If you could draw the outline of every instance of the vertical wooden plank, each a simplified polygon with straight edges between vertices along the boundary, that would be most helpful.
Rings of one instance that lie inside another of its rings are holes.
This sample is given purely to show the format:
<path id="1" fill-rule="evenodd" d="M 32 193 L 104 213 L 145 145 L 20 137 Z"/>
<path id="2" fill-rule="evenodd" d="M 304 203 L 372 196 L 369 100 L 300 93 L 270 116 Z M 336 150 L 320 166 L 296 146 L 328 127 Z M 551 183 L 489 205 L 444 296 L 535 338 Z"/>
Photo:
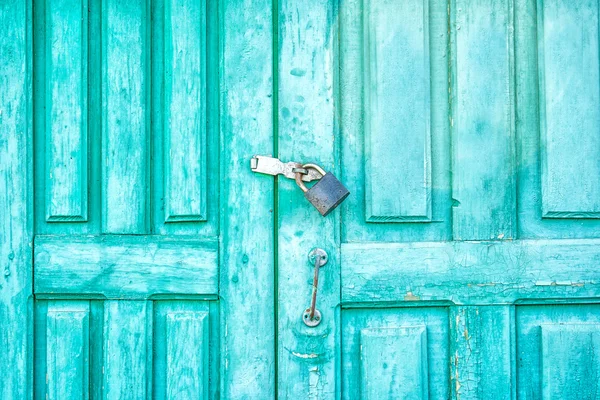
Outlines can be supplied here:
<path id="1" fill-rule="evenodd" d="M 294 181 L 279 179 L 278 190 L 278 392 L 279 398 L 339 398 L 339 350 L 340 340 L 338 319 L 340 298 L 339 247 L 339 210 L 334 211 L 324 219 L 306 200 Z M 315 162 L 328 171 L 337 173 L 339 160 L 336 156 L 340 137 L 336 119 L 335 103 L 337 63 L 337 3 L 317 0 L 286 0 L 280 2 L 278 57 L 279 106 L 277 112 L 279 123 L 279 155 L 281 159 L 302 162 Z M 302 321 L 302 314 L 309 305 L 311 297 L 313 265 L 308 261 L 308 253 L 317 246 L 328 253 L 329 261 L 320 271 L 317 306 L 322 316 L 322 322 L 316 327 L 307 327 Z"/>
<path id="2" fill-rule="evenodd" d="M 206 1 L 166 0 L 165 5 L 164 77 L 165 97 L 164 142 L 165 210 L 165 222 L 201 221 L 206 220 L 206 102 Z"/>
<path id="3" fill-rule="evenodd" d="M 105 399 L 142 399 L 147 397 L 147 386 L 149 378 L 147 374 L 147 326 L 146 322 L 147 302 L 143 301 L 110 300 L 105 302 L 104 311 L 104 370 L 103 387 Z"/>
<path id="4" fill-rule="evenodd" d="M 373 0 L 365 2 L 364 16 L 365 80 L 365 150 L 366 220 L 370 222 L 390 222 L 427 221 L 431 219 L 431 182 L 430 81 L 429 2 L 421 0 L 396 2 Z"/>
<path id="5" fill-rule="evenodd" d="M 102 22 L 103 36 L 102 82 L 103 86 L 102 142 L 103 188 L 102 198 L 103 220 L 103 232 L 107 233 L 138 234 L 146 232 L 148 185 L 148 144 L 149 114 L 148 110 L 149 90 L 148 70 L 149 66 L 149 8 L 147 0 L 121 3 L 115 0 L 103 0 L 102 7 L 103 18 Z"/>
<path id="6" fill-rule="evenodd" d="M 63 304 L 57 303 L 57 307 L 50 305 L 47 312 L 46 334 L 47 370 L 47 392 L 46 399 L 50 400 L 61 399 L 89 399 L 89 303 L 73 304 Z"/>
<path id="7" fill-rule="evenodd" d="M 220 282 L 221 310 L 221 397 L 234 399 L 249 398 L 271 399 L 275 397 L 275 374 L 274 303 L 273 186 L 273 177 L 253 175 L 249 167 L 250 158 L 255 154 L 270 153 L 273 147 L 273 138 L 272 3 L 247 0 L 221 2 L 222 89 L 221 102 L 221 176 L 228 177 L 221 182 L 221 278 Z"/>
<path id="8" fill-rule="evenodd" d="M 166 378 L 166 394 L 168 399 L 180 397 L 208 399 L 208 377 L 209 373 L 208 362 L 209 329 L 208 324 L 208 313 L 173 312 L 166 314 L 166 365 L 167 369 Z"/>
<path id="9" fill-rule="evenodd" d="M 87 221 L 88 209 L 88 172 L 87 168 L 88 156 L 88 12 L 87 1 L 61 0 L 57 1 L 46 1 L 45 8 L 45 119 L 45 204 L 47 222 L 72 221 Z"/>
<path id="10" fill-rule="evenodd" d="M 454 0 L 452 9 L 453 29 L 452 113 L 453 145 L 453 227 L 454 239 L 467 240 L 507 239 L 514 237 L 516 213 L 514 163 L 514 97 L 512 64 L 513 60 L 513 27 L 512 0 L 484 0 L 473 3 L 465 0 Z"/>
<path id="11" fill-rule="evenodd" d="M 393 398 L 428 399 L 427 332 L 425 326 L 414 326 L 412 327 L 384 328 L 374 328 L 362 329 L 360 337 L 361 369 L 361 399 L 372 400 L 387 398 Z"/>
<path id="12" fill-rule="evenodd" d="M 600 218 L 600 134 L 600 107 L 600 81 L 598 0 L 575 3 L 563 0 L 538 0 L 537 11 L 540 115 L 542 200 L 542 218 Z"/>
<path id="13" fill-rule="evenodd" d="M 515 388 L 513 384 L 514 378 L 512 356 L 514 349 L 514 312 L 512 306 L 457 306 L 451 308 L 452 312 L 450 318 L 452 346 L 450 352 L 452 392 L 455 399 L 513 399 Z"/>
<path id="14" fill-rule="evenodd" d="M 0 342 L 3 346 L 0 352 L 0 365 L 4 366 L 0 382 L 0 399 L 30 399 L 32 395 L 32 353 L 30 340 L 32 329 L 31 317 L 32 273 L 32 185 L 32 153 L 31 50 L 31 1 L 0 1 L 0 211 L 0 288 Z"/>

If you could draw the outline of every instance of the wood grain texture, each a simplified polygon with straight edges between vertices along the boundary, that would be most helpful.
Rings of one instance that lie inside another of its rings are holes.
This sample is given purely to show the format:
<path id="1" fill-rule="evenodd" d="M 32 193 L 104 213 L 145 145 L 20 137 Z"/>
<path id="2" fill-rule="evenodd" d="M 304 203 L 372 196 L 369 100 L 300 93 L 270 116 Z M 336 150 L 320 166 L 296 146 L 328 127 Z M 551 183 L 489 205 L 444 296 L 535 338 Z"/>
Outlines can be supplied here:
<path id="1" fill-rule="evenodd" d="M 207 122 L 206 109 L 207 102 L 206 85 L 206 1 L 166 0 L 165 5 L 164 45 L 165 127 L 164 163 L 165 189 L 165 222 L 188 221 L 206 221 L 206 143 Z"/>
<path id="2" fill-rule="evenodd" d="M 361 399 L 405 398 L 416 399 L 428 399 L 429 386 L 428 379 L 429 374 L 427 362 L 427 327 L 422 326 L 405 326 L 393 328 L 368 328 L 360 330 Z"/>
<path id="3" fill-rule="evenodd" d="M 87 221 L 88 209 L 88 75 L 88 10 L 87 1 L 59 0 L 61 1 L 47 1 L 45 5 L 45 104 L 45 177 L 46 184 L 45 203 L 46 221 Z"/>
<path id="4" fill-rule="evenodd" d="M 35 234 L 100 234 L 101 204 L 101 122 L 102 93 L 101 86 L 101 1 L 62 0 L 58 1 L 35 0 L 33 10 L 33 102 L 35 185 Z"/>
<path id="5" fill-rule="evenodd" d="M 364 18 L 364 35 L 365 111 L 365 210 L 367 222 L 388 222 L 429 221 L 431 217 L 431 180 L 430 81 L 429 2 L 421 0 L 394 2 L 387 0 L 372 0 L 365 3 Z"/>
<path id="6" fill-rule="evenodd" d="M 600 122 L 600 82 L 598 1 L 589 1 L 576 4 L 562 0 L 539 0 L 537 10 L 540 115 L 542 200 L 542 218 L 600 218 Z"/>
<path id="7" fill-rule="evenodd" d="M 196 301 L 167 300 L 154 302 L 153 337 L 153 398 L 162 399 L 185 398 L 212 399 L 219 397 L 219 353 L 218 304 Z"/>
<path id="8" fill-rule="evenodd" d="M 600 324 L 583 324 L 541 325 L 542 368 L 541 372 L 542 376 L 543 399 L 567 398 L 571 397 L 584 398 L 591 398 L 598 397 L 600 389 L 600 384 L 598 380 L 600 372 Z"/>
<path id="9" fill-rule="evenodd" d="M 170 235 L 200 235 L 204 237 L 218 236 L 219 208 L 219 97 L 220 79 L 219 26 L 216 0 L 156 0 L 151 3 L 152 20 L 151 91 L 152 116 L 151 183 L 151 230 L 153 234 Z"/>
<path id="10" fill-rule="evenodd" d="M 420 300 L 452 301 L 457 304 L 473 305 L 496 304 L 510 304 L 519 299 L 536 298 L 578 298 L 597 297 L 600 289 L 596 268 L 600 260 L 598 249 L 600 240 L 542 240 L 499 243 L 491 242 L 465 242 L 390 244 L 342 244 L 342 302 L 358 302 Z"/>
<path id="11" fill-rule="evenodd" d="M 341 206 L 343 219 L 341 240 L 350 242 L 375 241 L 396 242 L 450 240 L 452 236 L 450 166 L 448 67 L 449 49 L 448 6 L 446 1 L 368 1 L 348 0 L 340 3 L 339 71 L 339 124 L 342 135 L 341 146 L 342 152 L 340 178 L 352 194 Z M 404 199 L 419 198 L 415 204 L 425 205 L 424 192 L 429 198 L 431 215 L 425 219 L 412 217 L 370 218 L 366 210 L 370 179 L 372 188 L 382 200 L 387 199 L 393 204 L 399 205 L 401 192 Z M 367 81 L 365 52 L 380 52 L 381 63 L 372 66 L 381 74 L 380 96 L 388 96 L 378 103 L 388 113 L 375 121 L 380 130 L 372 133 L 370 142 L 366 134 L 368 120 L 372 120 L 372 107 L 367 108 L 366 93 L 373 89 Z M 368 37 L 366 29 L 379 29 L 385 33 L 376 40 Z M 364 171 L 367 162 L 382 166 L 379 171 Z M 408 193 L 426 180 L 429 184 L 413 194 Z M 412 109 L 417 103 L 409 93 L 421 96 L 419 102 L 423 107 Z M 379 151 L 378 155 L 367 152 L 372 143 Z M 399 176 L 407 174 L 410 169 L 409 186 Z M 373 16 L 367 12 L 371 8 L 377 11 Z M 365 20 L 370 18 L 373 22 L 370 28 Z M 396 59 L 388 58 L 388 53 L 395 54 Z M 399 90 L 391 89 L 395 84 Z"/>
<path id="12" fill-rule="evenodd" d="M 151 336 L 148 335 L 147 314 L 151 309 L 151 303 L 144 301 L 115 301 L 109 300 L 104 303 L 104 343 L 103 366 L 104 370 L 103 379 L 103 398 L 107 399 L 134 400 L 146 398 L 152 392 L 148 389 L 151 382 L 150 368 L 151 362 L 150 353 L 151 345 Z"/>
<path id="13" fill-rule="evenodd" d="M 39 294 L 70 294 L 99 296 L 109 298 L 145 298 L 159 294 L 218 294 L 218 245 L 216 241 L 176 238 L 165 238 L 146 236 L 137 236 L 68 237 L 46 237 L 40 236 L 36 238 L 34 271 L 35 277 L 35 292 Z"/>
<path id="14" fill-rule="evenodd" d="M 68 399 L 89 399 L 89 302 L 83 302 L 79 304 L 71 302 L 66 308 L 59 303 L 58 306 L 50 305 L 47 310 L 47 326 L 46 345 L 47 355 L 46 359 L 47 367 L 47 392 L 45 398 L 49 400 Z"/>
<path id="15" fill-rule="evenodd" d="M 341 399 L 371 398 L 376 399 L 450 399 L 448 355 L 450 351 L 448 313 L 448 309 L 443 307 L 412 307 L 398 308 L 390 307 L 373 309 L 363 308 L 342 310 L 342 361 L 341 370 L 342 380 Z"/>
<path id="16" fill-rule="evenodd" d="M 0 365 L 4 366 L 0 382 L 0 399 L 30 399 L 32 394 L 32 344 L 30 339 L 32 329 L 31 296 L 33 228 L 32 223 L 33 202 L 32 179 L 32 91 L 31 72 L 32 50 L 31 1 L 2 1 L 0 6 L 0 211 L 0 342 L 3 346 L 0 352 Z"/>
<path id="17" fill-rule="evenodd" d="M 208 347 L 209 343 L 208 334 L 208 313 L 189 313 L 173 312 L 166 315 L 167 365 L 166 390 L 167 398 L 175 398 L 182 396 L 208 399 Z"/>
<path id="18" fill-rule="evenodd" d="M 516 310 L 517 344 L 516 349 L 518 356 L 517 370 L 518 384 L 516 393 L 519 398 L 536 399 L 596 399 L 600 391 L 598 373 L 600 367 L 598 349 L 600 337 L 600 320 L 599 305 L 557 305 L 519 306 Z"/>
<path id="19" fill-rule="evenodd" d="M 221 2 L 220 40 L 222 61 L 220 65 L 222 78 L 221 97 L 221 176 L 225 177 L 221 183 L 220 313 L 221 319 L 221 397 L 235 399 L 254 398 L 269 399 L 275 397 L 275 362 L 274 301 L 275 295 L 274 274 L 273 213 L 273 177 L 253 175 L 249 167 L 249 160 L 255 154 L 267 154 L 273 150 L 273 51 L 272 3 L 247 0 Z"/>
<path id="20" fill-rule="evenodd" d="M 340 221 L 337 209 L 324 219 L 304 197 L 293 180 L 278 180 L 278 297 L 278 398 L 334 398 L 339 396 L 339 377 L 337 373 L 339 360 L 339 255 L 338 250 Z M 285 160 L 298 160 L 304 162 L 315 162 L 336 175 L 338 168 L 336 157 L 341 136 L 336 121 L 336 49 L 338 25 L 337 3 L 317 0 L 287 0 L 279 3 L 278 72 L 279 91 L 278 124 L 278 156 Z M 322 315 L 322 321 L 316 328 L 307 327 L 302 321 L 302 313 L 310 305 L 313 266 L 308 260 L 308 254 L 314 246 L 327 250 L 329 262 L 320 271 L 317 307 Z"/>
<path id="21" fill-rule="evenodd" d="M 451 94 L 452 110 L 453 188 L 453 237 L 457 240 L 482 240 L 515 238 L 516 221 L 516 191 L 514 156 L 514 89 L 512 69 L 513 61 L 512 0 L 487 0 L 474 3 L 461 0 L 454 0 L 451 7 L 453 64 Z"/>
<path id="22" fill-rule="evenodd" d="M 147 0 L 123 3 L 113 0 L 102 0 L 102 43 L 103 47 L 102 72 L 103 97 L 102 118 L 102 200 L 103 232 L 119 234 L 147 234 L 148 203 L 149 101 L 149 37 L 150 19 L 149 4 Z"/>
<path id="23" fill-rule="evenodd" d="M 514 334 L 515 326 L 514 306 L 458 306 L 450 308 L 450 339 L 451 387 L 454 399 L 513 399 L 515 390 L 514 358 L 515 344 Z"/>
<path id="24" fill-rule="evenodd" d="M 545 218 L 542 191 L 542 183 L 545 179 L 542 174 L 543 154 L 553 147 L 556 156 L 554 164 L 565 176 L 555 178 L 565 186 L 556 188 L 558 195 L 563 189 L 567 196 L 562 201 L 586 202 L 586 196 L 594 191 L 598 180 L 592 164 L 597 157 L 598 131 L 579 132 L 571 138 L 560 133 L 556 138 L 565 143 L 561 149 L 558 143 L 546 149 L 541 140 L 545 134 L 541 127 L 543 114 L 547 114 L 542 102 L 544 86 L 539 86 L 540 75 L 545 64 L 543 60 L 538 60 L 540 46 L 544 47 L 543 40 L 538 31 L 543 31 L 543 27 L 537 24 L 551 24 L 560 31 L 562 18 L 567 21 L 586 7 L 598 7 L 595 2 L 572 3 L 555 1 L 539 2 L 540 9 L 547 6 L 563 10 L 557 15 L 543 15 L 538 13 L 538 0 L 515 0 L 515 67 L 517 107 L 518 182 L 519 186 L 518 197 L 519 211 L 518 232 L 520 238 L 596 238 L 600 229 L 600 220 L 593 218 Z M 569 51 L 576 47 L 583 51 L 586 42 L 576 42 L 575 38 L 584 32 L 593 32 L 598 29 L 594 24 L 595 16 L 576 30 L 567 32 L 551 46 L 562 49 L 562 39 L 572 44 L 567 46 Z M 581 61 L 590 57 L 584 53 L 580 53 L 569 65 L 569 79 L 579 82 L 593 78 L 599 71 L 584 71 Z M 546 95 L 546 101 L 556 102 L 572 107 L 592 95 L 591 82 L 581 96 L 559 97 Z M 572 122 L 592 121 L 578 111 L 573 110 L 567 115 L 560 112 L 567 119 L 558 121 L 564 126 Z M 562 85 L 566 77 L 561 71 L 559 78 L 546 75 L 546 80 L 553 80 L 552 85 Z M 560 158 L 563 151 L 568 151 L 569 159 Z M 585 213 L 578 212 L 572 217 L 584 217 Z M 590 103 L 582 102 L 582 108 Z M 578 157 L 586 158 L 584 163 Z M 555 57 L 550 53 L 545 57 Z M 590 186 L 590 180 L 595 180 Z M 570 215 L 562 213 L 563 217 Z"/>

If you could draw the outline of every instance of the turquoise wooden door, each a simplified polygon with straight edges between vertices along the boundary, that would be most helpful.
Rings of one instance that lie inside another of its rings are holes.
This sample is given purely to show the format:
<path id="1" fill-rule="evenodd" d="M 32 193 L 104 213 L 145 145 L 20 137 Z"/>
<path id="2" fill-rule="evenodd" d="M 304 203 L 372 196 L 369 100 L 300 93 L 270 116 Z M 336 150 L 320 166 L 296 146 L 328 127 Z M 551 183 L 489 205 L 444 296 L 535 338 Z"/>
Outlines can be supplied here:
<path id="1" fill-rule="evenodd" d="M 272 58 L 271 7 L 245 5 L 247 11 L 240 13 L 241 4 L 198 0 L 113 1 L 109 0 L 4 1 L 0 6 L 0 236 L 0 328 L 1 399 L 128 399 L 271 398 L 275 387 L 273 232 L 273 188 L 252 181 L 247 159 L 265 145 L 272 147 L 272 64 L 264 61 Z"/>
<path id="2" fill-rule="evenodd" d="M 475 1 L 369 0 L 305 1 L 279 1 L 278 22 L 278 154 L 283 160 L 314 161 L 338 175 L 352 193 L 340 209 L 323 219 L 305 200 L 292 181 L 278 181 L 278 391 L 280 398 L 407 399 L 599 399 L 600 279 L 600 90 L 598 55 L 598 1 L 580 2 L 555 0 Z M 302 312 L 310 304 L 312 271 L 306 256 L 316 246 L 329 252 L 329 261 L 320 271 L 317 306 L 323 317 L 319 326 L 310 329 L 301 322 Z"/>
<path id="3" fill-rule="evenodd" d="M 0 4 L 0 364 L 5 367 L 0 384 L 0 399 L 63 398 L 388 399 L 419 398 L 442 399 L 598 399 L 600 316 L 600 138 L 599 2 L 523 0 L 441 1 L 346 0 L 216 1 L 14 0 Z M 253 155 L 270 153 L 287 161 L 316 162 L 339 177 L 353 193 L 340 208 L 324 219 L 307 203 L 293 181 L 251 174 L 248 162 Z M 326 250 L 330 260 L 321 270 L 317 303 L 323 321 L 313 329 L 302 322 L 302 313 L 311 301 L 312 269 L 306 258 L 315 246 Z"/>

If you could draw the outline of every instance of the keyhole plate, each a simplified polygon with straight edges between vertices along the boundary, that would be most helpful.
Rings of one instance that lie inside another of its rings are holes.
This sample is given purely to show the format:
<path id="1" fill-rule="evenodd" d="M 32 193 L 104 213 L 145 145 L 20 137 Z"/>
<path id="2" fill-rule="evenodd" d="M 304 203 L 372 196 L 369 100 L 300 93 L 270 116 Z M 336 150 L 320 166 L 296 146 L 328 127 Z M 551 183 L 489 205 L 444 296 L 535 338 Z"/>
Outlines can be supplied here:
<path id="1" fill-rule="evenodd" d="M 319 310 L 315 309 L 314 317 L 311 321 L 310 316 L 310 312 L 311 310 L 312 309 L 308 308 L 304 311 L 303 316 L 303 322 L 309 327 L 315 327 L 320 324 L 321 320 L 321 314 Z"/>
<path id="2" fill-rule="evenodd" d="M 316 262 L 316 257 L 320 257 L 321 261 L 320 262 L 320 267 L 324 266 L 328 261 L 328 256 L 325 250 L 319 248 L 315 248 L 309 252 L 308 259 L 311 267 L 314 267 Z"/>

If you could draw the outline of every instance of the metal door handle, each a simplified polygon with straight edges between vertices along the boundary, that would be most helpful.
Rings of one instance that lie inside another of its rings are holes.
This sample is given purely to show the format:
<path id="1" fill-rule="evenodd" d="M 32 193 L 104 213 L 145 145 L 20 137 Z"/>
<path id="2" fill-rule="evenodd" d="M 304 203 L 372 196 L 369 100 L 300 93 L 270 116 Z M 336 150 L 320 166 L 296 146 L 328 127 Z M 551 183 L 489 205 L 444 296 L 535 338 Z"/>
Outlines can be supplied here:
<path id="1" fill-rule="evenodd" d="M 323 249 L 315 248 L 309 254 L 309 260 L 314 267 L 313 283 L 313 287 L 310 307 L 304 311 L 302 319 L 305 324 L 310 327 L 314 327 L 320 324 L 321 320 L 321 314 L 317 308 L 316 310 L 316 303 L 318 288 L 319 269 L 326 264 L 328 259 L 327 253 Z"/>

